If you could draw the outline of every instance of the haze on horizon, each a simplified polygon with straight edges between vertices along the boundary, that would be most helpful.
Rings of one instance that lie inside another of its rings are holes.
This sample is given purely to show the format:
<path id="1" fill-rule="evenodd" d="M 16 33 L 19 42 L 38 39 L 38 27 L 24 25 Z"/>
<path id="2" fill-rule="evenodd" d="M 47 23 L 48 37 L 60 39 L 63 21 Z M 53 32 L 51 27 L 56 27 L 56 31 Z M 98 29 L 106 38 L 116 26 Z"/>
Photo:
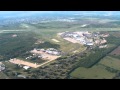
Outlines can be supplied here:
<path id="1" fill-rule="evenodd" d="M 37 14 L 82 14 L 83 15 L 89 14 L 93 15 L 92 14 L 94 15 L 99 14 L 106 15 L 110 15 L 119 14 L 120 16 L 120 11 L 0 11 L 0 16 L 4 15 L 2 16 L 7 15 L 25 15 L 30 14 L 28 15 Z"/>

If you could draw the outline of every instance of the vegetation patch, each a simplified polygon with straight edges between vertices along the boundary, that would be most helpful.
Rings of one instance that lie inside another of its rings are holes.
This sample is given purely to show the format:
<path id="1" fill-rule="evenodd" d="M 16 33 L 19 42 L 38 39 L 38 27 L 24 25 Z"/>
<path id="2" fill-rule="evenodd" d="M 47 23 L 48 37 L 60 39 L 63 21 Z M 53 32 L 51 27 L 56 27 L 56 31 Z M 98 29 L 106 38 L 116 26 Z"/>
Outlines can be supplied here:
<path id="1" fill-rule="evenodd" d="M 86 79 L 110 79 L 114 77 L 115 75 L 115 73 L 112 73 L 105 69 L 107 68 L 101 65 L 96 65 L 90 68 L 88 68 L 80 67 L 78 68 L 70 74 L 73 78 Z"/>
<path id="2" fill-rule="evenodd" d="M 120 60 L 109 56 L 108 56 L 104 58 L 99 62 L 99 63 L 112 68 L 118 70 L 120 70 Z"/>

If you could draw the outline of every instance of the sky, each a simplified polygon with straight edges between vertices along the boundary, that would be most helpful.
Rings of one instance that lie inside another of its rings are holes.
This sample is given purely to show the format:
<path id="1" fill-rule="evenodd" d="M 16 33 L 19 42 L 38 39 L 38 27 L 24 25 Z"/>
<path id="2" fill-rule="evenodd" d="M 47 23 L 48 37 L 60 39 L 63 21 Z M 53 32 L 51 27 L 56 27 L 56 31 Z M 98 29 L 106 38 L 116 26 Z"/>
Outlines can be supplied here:
<path id="1" fill-rule="evenodd" d="M 68 13 L 66 12 L 75 13 L 103 13 L 101 12 L 105 13 L 109 13 L 120 12 L 118 11 L 0 11 L 0 14 L 8 14 L 21 13 Z"/>
<path id="2" fill-rule="evenodd" d="M 80 15 L 78 14 L 85 15 L 98 15 L 96 14 L 100 15 L 101 13 L 101 15 L 110 16 L 116 14 L 120 15 L 120 11 L 0 11 L 0 16 L 16 16 L 14 15 L 18 16 L 16 15 L 21 16 L 27 15 L 40 14 L 77 14 Z"/>

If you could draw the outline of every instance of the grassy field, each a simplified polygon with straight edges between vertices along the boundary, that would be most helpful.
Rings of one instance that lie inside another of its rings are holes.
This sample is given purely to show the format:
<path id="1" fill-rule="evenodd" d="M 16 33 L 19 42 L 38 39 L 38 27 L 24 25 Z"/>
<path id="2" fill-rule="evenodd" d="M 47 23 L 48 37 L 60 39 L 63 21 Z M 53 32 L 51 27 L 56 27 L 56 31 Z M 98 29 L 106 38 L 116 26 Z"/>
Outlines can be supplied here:
<path id="1" fill-rule="evenodd" d="M 113 58 L 113 57 L 108 56 L 104 58 L 99 62 L 99 63 L 109 67 L 113 68 L 117 70 L 120 70 L 120 59 Z"/>
<path id="2" fill-rule="evenodd" d="M 107 67 L 105 67 L 101 65 L 96 65 L 91 68 L 86 68 L 80 67 L 78 68 L 70 74 L 72 77 L 82 79 L 110 79 L 114 77 L 115 75 L 115 73 L 112 73 L 105 69 Z"/>
<path id="3" fill-rule="evenodd" d="M 0 72 L 0 79 L 9 79 L 9 77 L 2 72 Z"/>
<path id="4" fill-rule="evenodd" d="M 59 36 L 55 36 L 57 37 L 53 37 L 61 42 L 58 43 L 56 43 L 60 45 L 60 50 L 62 50 L 64 52 L 70 53 L 68 54 L 74 53 L 74 51 L 79 52 L 83 52 L 81 51 L 85 50 L 85 47 L 82 45 L 76 43 L 76 44 L 70 42 L 63 39 Z"/>
<path id="5" fill-rule="evenodd" d="M 74 78 L 87 79 L 109 79 L 113 78 L 116 74 L 117 71 L 120 71 L 120 60 L 119 59 L 108 56 L 105 57 L 99 62 L 95 65 L 93 67 L 89 68 L 80 67 L 74 70 L 70 75 L 71 76 Z"/>

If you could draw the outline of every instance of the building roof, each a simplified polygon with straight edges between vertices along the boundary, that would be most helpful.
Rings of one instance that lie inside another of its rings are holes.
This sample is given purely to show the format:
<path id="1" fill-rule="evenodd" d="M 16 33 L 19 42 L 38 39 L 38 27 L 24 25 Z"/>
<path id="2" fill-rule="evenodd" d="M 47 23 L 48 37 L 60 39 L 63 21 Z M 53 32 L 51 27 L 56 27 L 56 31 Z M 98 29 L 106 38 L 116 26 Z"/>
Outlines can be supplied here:
<path id="1" fill-rule="evenodd" d="M 89 42 L 88 41 L 87 45 L 93 45 L 93 43 Z"/>
<path id="2" fill-rule="evenodd" d="M 24 66 L 22 67 L 26 70 L 30 68 L 29 66 Z"/>

